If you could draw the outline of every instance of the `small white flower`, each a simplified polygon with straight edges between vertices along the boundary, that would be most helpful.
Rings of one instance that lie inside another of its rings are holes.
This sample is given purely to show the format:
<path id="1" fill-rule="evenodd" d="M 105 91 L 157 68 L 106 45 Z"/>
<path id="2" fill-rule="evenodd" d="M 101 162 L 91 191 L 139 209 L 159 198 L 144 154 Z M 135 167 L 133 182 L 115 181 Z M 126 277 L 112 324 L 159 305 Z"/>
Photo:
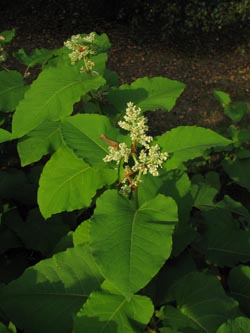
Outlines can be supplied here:
<path id="1" fill-rule="evenodd" d="M 95 33 L 93 32 L 90 33 L 90 34 L 84 37 L 83 38 L 84 41 L 87 42 L 92 43 L 94 41 L 95 37 Z"/>
<path id="2" fill-rule="evenodd" d="M 127 163 L 131 152 L 131 149 L 127 147 L 128 146 L 124 143 L 120 143 L 117 148 L 112 147 L 114 146 L 110 146 L 108 147 L 109 151 L 109 154 L 104 157 L 103 160 L 104 162 L 108 162 L 115 161 L 117 165 L 119 164 L 122 159 L 124 159 L 124 162 Z"/>
<path id="3" fill-rule="evenodd" d="M 127 104 L 126 113 L 124 117 L 124 121 L 119 121 L 118 124 L 120 127 L 130 132 L 130 136 L 133 143 L 137 143 L 148 148 L 150 143 L 153 139 L 152 137 L 145 134 L 148 130 L 148 126 L 146 125 L 147 119 L 143 116 L 139 115 L 141 114 L 141 108 L 137 107 L 131 102 L 130 102 L 128 103 Z"/>

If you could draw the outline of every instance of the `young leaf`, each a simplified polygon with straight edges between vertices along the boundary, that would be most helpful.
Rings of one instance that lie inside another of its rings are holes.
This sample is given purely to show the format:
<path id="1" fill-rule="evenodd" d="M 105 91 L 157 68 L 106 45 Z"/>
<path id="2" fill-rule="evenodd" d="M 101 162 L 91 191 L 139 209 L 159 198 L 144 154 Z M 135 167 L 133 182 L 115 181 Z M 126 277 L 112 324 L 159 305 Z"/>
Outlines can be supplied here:
<path id="1" fill-rule="evenodd" d="M 139 107 L 144 111 L 150 110 L 163 109 L 169 111 L 173 108 L 175 104 L 177 99 L 181 95 L 186 85 L 178 81 L 172 80 L 162 77 L 158 77 L 150 78 L 144 77 L 137 80 L 130 84 L 124 84 L 118 88 L 114 88 L 110 91 L 108 95 L 108 99 L 120 112 L 124 112 L 127 102 L 131 101 Z"/>
<path id="2" fill-rule="evenodd" d="M 76 67 L 64 64 L 64 65 L 53 68 L 48 68 L 43 71 L 32 85 L 26 94 L 24 99 L 18 106 L 13 118 L 13 135 L 18 138 L 26 134 L 46 120 L 51 120 L 55 121 L 63 118 L 72 113 L 74 104 L 80 100 L 80 97 L 84 95 L 93 89 L 97 89 L 106 82 L 105 81 L 102 76 L 93 76 L 86 74 L 81 74 Z"/>
<path id="3" fill-rule="evenodd" d="M 166 132 L 162 135 L 157 137 L 158 144 L 162 147 L 162 149 L 172 155 L 170 159 L 166 163 L 167 169 L 173 169 L 178 168 L 181 164 L 183 162 L 202 156 L 204 152 L 208 149 L 212 147 L 223 146 L 228 146 L 232 141 L 224 137 L 209 129 L 199 127 L 191 126 L 180 126 Z"/>
<path id="4" fill-rule="evenodd" d="M 95 263 L 87 247 L 76 247 L 55 255 L 52 258 L 44 260 L 32 267 L 26 270 L 20 278 L 1 288 L 0 293 L 0 306 L 9 318 L 15 323 L 17 327 L 22 329 L 27 333 L 67 333 L 72 332 L 72 315 L 77 313 L 92 291 L 98 289 L 103 280 Z"/>
<path id="5" fill-rule="evenodd" d="M 62 146 L 51 158 L 47 163 L 44 168 L 39 182 L 38 199 L 40 210 L 43 216 L 47 218 L 54 214 L 64 211 L 71 211 L 89 206 L 93 197 L 98 189 L 107 184 L 115 182 L 116 174 L 114 170 L 99 170 L 93 168 L 75 155 L 69 148 Z"/>
<path id="6" fill-rule="evenodd" d="M 17 147 L 22 167 L 40 160 L 43 156 L 56 150 L 63 144 L 63 140 L 61 130 L 61 122 L 51 121 L 45 121 L 40 125 L 36 128 L 30 132 L 19 141 Z"/>
<path id="7" fill-rule="evenodd" d="M 25 86 L 22 75 L 18 72 L 13 70 L 14 71 L 0 71 L 0 111 L 5 112 L 9 112 L 14 111 L 17 106 L 19 102 L 23 98 L 24 94 L 27 89 L 27 86 Z"/>
<path id="8" fill-rule="evenodd" d="M 100 292 L 93 292 L 83 307 L 78 313 L 74 321 L 74 333 L 88 332 L 95 333 L 132 333 L 143 332 L 146 325 L 152 316 L 154 308 L 149 298 L 144 296 L 134 295 L 128 302 L 123 296 L 116 294 L 112 294 L 108 292 L 102 291 Z M 91 317 L 93 319 L 90 331 L 89 325 Z"/>
<path id="9" fill-rule="evenodd" d="M 238 122 L 243 118 L 247 111 L 247 104 L 243 102 L 234 102 L 233 104 L 229 105 L 224 108 L 224 112 L 229 118 L 235 122 Z"/>
<path id="10" fill-rule="evenodd" d="M 250 332 L 250 319 L 243 317 L 236 317 L 238 318 L 228 320 L 226 323 L 222 324 L 216 332 L 217 333 L 243 333 Z"/>
<path id="11" fill-rule="evenodd" d="M 14 54 L 14 55 L 19 61 L 27 66 L 32 67 L 36 66 L 38 64 L 44 65 L 54 54 L 55 52 L 54 50 L 42 49 L 35 49 L 32 53 L 31 55 L 28 55 L 23 48 L 21 48 L 15 53 Z"/>
<path id="12" fill-rule="evenodd" d="M 222 91 L 216 90 L 215 89 L 214 94 L 215 98 L 218 100 L 223 108 L 230 104 L 231 102 L 231 100 L 230 95 Z"/>
<path id="13" fill-rule="evenodd" d="M 162 195 L 159 195 L 153 199 L 146 202 L 138 208 L 136 206 L 134 202 L 122 197 L 114 190 L 108 190 L 97 201 L 97 206 L 90 227 L 90 242 L 95 259 L 99 265 L 105 277 L 127 298 L 131 297 L 133 293 L 144 287 L 159 270 L 169 256 L 172 248 L 172 236 L 173 230 L 178 219 L 177 212 L 177 207 L 173 199 Z"/>
<path id="14" fill-rule="evenodd" d="M 230 290 L 233 297 L 239 301 L 240 308 L 249 316 L 250 316 L 250 267 L 248 266 L 240 265 L 240 266 L 233 268 L 230 273 L 228 281 Z"/>

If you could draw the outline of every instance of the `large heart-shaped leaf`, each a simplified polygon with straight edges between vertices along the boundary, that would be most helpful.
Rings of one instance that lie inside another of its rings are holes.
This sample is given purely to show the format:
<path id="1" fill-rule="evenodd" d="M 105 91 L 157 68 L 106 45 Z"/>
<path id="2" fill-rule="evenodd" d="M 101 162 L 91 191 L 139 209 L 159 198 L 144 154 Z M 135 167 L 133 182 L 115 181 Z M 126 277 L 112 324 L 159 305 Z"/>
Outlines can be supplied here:
<path id="1" fill-rule="evenodd" d="M 34 82 L 19 105 L 13 118 L 13 135 L 16 137 L 20 137 L 26 134 L 46 120 L 59 120 L 72 113 L 74 104 L 80 100 L 80 97 L 84 95 L 93 89 L 97 89 L 106 82 L 102 76 L 93 76 L 86 74 L 80 74 L 76 67 L 65 64 L 57 67 L 45 69 Z"/>
<path id="2" fill-rule="evenodd" d="M 229 275 L 229 279 L 228 281 L 231 292 L 231 294 L 234 298 L 238 300 L 241 308 L 249 317 L 250 315 L 250 267 L 248 266 L 241 265 L 232 269 Z"/>
<path id="3" fill-rule="evenodd" d="M 159 270 L 171 253 L 172 245 L 172 234 L 176 223 L 178 219 L 177 211 L 177 207 L 173 199 L 160 195 L 151 200 L 147 201 L 138 208 L 134 202 L 122 197 L 114 189 L 106 192 L 97 200 L 97 205 L 92 222 L 90 226 L 90 242 L 95 259 L 99 265 L 105 277 L 115 285 L 120 292 L 128 298 L 135 292 L 146 285 L 150 280 Z"/>
<path id="4" fill-rule="evenodd" d="M 5 112 L 7 112 L 14 111 L 20 100 L 22 99 L 27 88 L 24 84 L 23 78 L 21 74 L 22 73 L 20 73 L 16 71 L 1 71 L 0 74 L 0 111 Z"/>
<path id="5" fill-rule="evenodd" d="M 141 108 L 144 111 L 150 110 L 163 109 L 169 111 L 173 108 L 177 99 L 181 95 L 186 85 L 178 81 L 172 80 L 162 77 L 158 77 L 150 78 L 144 77 L 137 80 L 130 84 L 124 84 L 118 88 L 114 88 L 109 92 L 108 97 L 109 101 L 121 112 L 125 110 L 127 102 L 131 101 Z"/>
<path id="6" fill-rule="evenodd" d="M 98 289 L 103 280 L 95 263 L 87 247 L 77 247 L 55 255 L 51 259 L 47 259 L 28 269 L 25 272 L 20 278 L 1 288 L 0 295 L 0 305 L 8 317 L 15 323 L 18 328 L 23 329 L 27 333 L 67 333 L 72 332 L 72 316 L 76 314 L 91 292 Z"/>
<path id="7" fill-rule="evenodd" d="M 209 129 L 199 127 L 191 126 L 179 126 L 165 133 L 157 138 L 159 145 L 166 151 L 172 155 L 170 159 L 166 163 L 168 169 L 173 169 L 179 167 L 181 163 L 189 160 L 198 157 L 202 156 L 205 151 L 212 147 L 228 146 L 232 141 L 224 137 Z"/>
<path id="8" fill-rule="evenodd" d="M 95 194 L 97 189 L 107 184 L 115 182 L 116 176 L 116 172 L 113 170 L 99 170 L 93 168 L 75 155 L 69 148 L 62 146 L 51 158 L 47 163 L 44 168 L 40 178 L 38 194 L 38 201 L 41 213 L 46 219 L 52 215 L 64 211 L 71 211 L 85 207 L 88 207 L 91 203 L 92 198 Z"/>
<path id="9" fill-rule="evenodd" d="M 128 301 L 122 295 L 114 294 L 104 291 L 99 292 L 93 292 L 83 307 L 78 313 L 74 321 L 74 333 L 80 333 L 84 332 L 95 333 L 132 333 L 143 332 L 146 325 L 149 321 L 153 313 L 154 308 L 152 303 L 149 298 L 143 296 L 135 295 Z"/>

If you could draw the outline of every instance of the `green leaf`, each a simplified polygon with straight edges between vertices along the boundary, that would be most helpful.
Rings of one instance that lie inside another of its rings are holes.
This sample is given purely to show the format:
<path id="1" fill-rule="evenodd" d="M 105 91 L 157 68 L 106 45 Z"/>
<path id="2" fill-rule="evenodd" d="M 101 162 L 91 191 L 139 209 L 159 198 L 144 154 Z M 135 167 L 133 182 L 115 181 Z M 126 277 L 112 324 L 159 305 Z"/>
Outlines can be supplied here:
<path id="1" fill-rule="evenodd" d="M 193 322 L 193 326 L 197 328 L 199 333 L 214 333 L 217 328 L 228 319 L 234 316 L 238 312 L 237 302 L 227 296 L 219 282 L 215 277 L 207 275 L 203 273 L 193 272 L 176 282 L 171 289 L 172 300 L 175 300 L 178 308 L 180 312 Z M 178 326 L 178 322 L 176 322 L 176 327 Z"/>
<path id="2" fill-rule="evenodd" d="M 209 172 L 203 177 L 202 175 L 198 174 L 194 175 L 194 177 L 192 177 L 192 195 L 194 200 L 193 205 L 195 207 L 202 210 L 203 209 L 208 209 L 212 207 L 214 207 L 214 200 L 220 188 L 219 174 L 215 172 Z"/>
<path id="3" fill-rule="evenodd" d="M 99 265 L 105 277 L 127 298 L 131 297 L 133 293 L 145 286 L 159 270 L 169 256 L 172 248 L 172 236 L 173 230 L 178 219 L 177 214 L 177 208 L 174 199 L 160 195 L 149 201 L 137 208 L 134 202 L 122 197 L 114 190 L 108 190 L 97 201 L 97 206 L 90 227 L 90 244 L 96 261 Z"/>
<path id="4" fill-rule="evenodd" d="M 47 218 L 54 214 L 64 211 L 71 211 L 90 206 L 91 201 L 97 190 L 106 184 L 113 183 L 117 177 L 114 170 L 100 170 L 92 168 L 81 159 L 76 156 L 69 148 L 62 146 L 51 158 L 46 164 L 44 168 L 39 182 L 38 199 L 40 210 L 43 216 Z"/>
<path id="5" fill-rule="evenodd" d="M 89 236 L 90 220 L 85 220 L 87 221 L 82 222 L 77 228 L 73 234 L 73 240 L 74 246 L 85 245 L 85 244 L 89 244 Z"/>
<path id="6" fill-rule="evenodd" d="M 233 219 L 230 211 L 216 206 L 215 205 L 214 209 L 206 210 L 202 212 L 205 222 L 201 232 L 202 236 L 200 243 L 201 248 L 203 248 L 206 258 L 209 262 L 222 267 L 227 266 L 231 267 L 238 263 L 250 261 L 249 243 L 250 235 L 250 231 L 240 229 L 240 225 L 239 222 Z"/>
<path id="7" fill-rule="evenodd" d="M 1 288 L 0 295 L 0 306 L 9 318 L 15 323 L 18 328 L 22 329 L 27 333 L 67 333 L 72 332 L 72 315 L 77 313 L 92 291 L 98 289 L 103 280 L 95 263 L 87 247 L 77 247 L 55 255 L 52 258 L 44 260 L 32 267 L 26 270 L 20 278 Z"/>
<path id="8" fill-rule="evenodd" d="M 1 128 L 0 129 L 0 143 L 7 142 L 5 141 L 10 141 L 12 138 L 12 134 L 9 132 Z"/>
<path id="9" fill-rule="evenodd" d="M 177 331 L 172 329 L 173 328 L 166 327 L 162 327 L 164 328 L 160 328 L 160 333 L 183 333 L 181 331 Z"/>
<path id="10" fill-rule="evenodd" d="M 228 321 L 220 326 L 216 333 L 243 333 L 250 332 L 250 319 L 243 317 L 236 317 L 238 318 L 228 320 Z"/>
<path id="11" fill-rule="evenodd" d="M 231 100 L 230 95 L 222 91 L 216 90 L 215 89 L 214 94 L 215 98 L 219 101 L 222 107 L 225 107 L 231 103 Z"/>
<path id="12" fill-rule="evenodd" d="M 113 140 L 117 140 L 119 134 L 118 130 L 114 128 L 107 117 L 101 115 L 91 114 L 82 114 L 78 115 L 72 116 L 64 120 L 62 130 L 63 137 L 66 143 L 71 149 L 75 151 L 77 155 L 92 165 L 106 165 L 103 159 L 109 152 L 107 143 L 101 140 L 100 136 L 103 134 L 109 138 Z"/>
<path id="13" fill-rule="evenodd" d="M 162 147 L 163 151 L 167 151 L 171 156 L 166 163 L 167 169 L 173 169 L 179 167 L 183 162 L 202 156 L 204 152 L 208 149 L 212 147 L 223 146 L 228 146 L 232 141 L 224 137 L 209 129 L 199 127 L 191 126 L 180 126 L 166 132 L 162 135 L 157 137 L 158 144 Z"/>
<path id="14" fill-rule="evenodd" d="M 22 101 L 25 91 L 27 90 L 27 86 L 25 86 L 22 75 L 18 72 L 13 70 L 14 71 L 0 71 L 0 111 L 5 112 L 10 112 L 14 111 L 18 104 L 21 99 Z"/>
<path id="15" fill-rule="evenodd" d="M 150 175 L 144 176 L 143 182 L 138 188 L 138 196 L 140 204 L 146 201 L 151 199 L 160 193 L 173 198 L 176 202 L 178 206 L 178 210 L 179 222 L 176 226 L 175 231 L 173 237 L 173 244 L 172 255 L 176 256 L 181 252 L 193 241 L 196 236 L 196 232 L 193 229 L 188 222 L 190 217 L 190 211 L 192 207 L 193 200 L 190 191 L 190 187 L 191 183 L 186 173 L 180 170 L 176 169 L 175 170 L 171 170 L 166 174 L 161 175 L 158 177 L 154 177 Z"/>
<path id="16" fill-rule="evenodd" d="M 72 113 L 74 103 L 78 102 L 83 95 L 94 89 L 97 89 L 106 82 L 101 76 L 93 76 L 86 74 L 80 74 L 76 67 L 64 64 L 55 68 L 46 68 L 33 83 L 26 94 L 24 99 L 18 106 L 13 118 L 13 135 L 18 138 L 26 134 L 46 120 L 51 120 L 55 121 L 63 118 Z"/>
<path id="17" fill-rule="evenodd" d="M 222 165 L 224 169 L 231 179 L 232 179 L 241 186 L 245 188 L 249 191 L 250 191 L 250 179 L 249 175 L 250 165 L 250 159 L 238 159 L 236 160 L 226 160 L 222 161 Z"/>
<path id="18" fill-rule="evenodd" d="M 247 111 L 247 107 L 246 103 L 242 102 L 235 102 L 230 105 L 226 106 L 225 105 L 224 112 L 229 118 L 235 122 L 238 122 L 243 118 Z"/>
<path id="19" fill-rule="evenodd" d="M 104 52 L 108 51 L 111 46 L 111 44 L 110 42 L 107 34 L 104 33 L 100 35 L 99 34 L 95 34 L 95 38 L 93 42 L 93 45 L 97 47 L 98 51 L 98 53 Z"/>
<path id="20" fill-rule="evenodd" d="M 185 276 L 189 275 L 192 272 L 197 271 L 195 263 L 191 256 L 186 252 L 184 252 L 172 260 L 168 260 L 161 270 L 159 272 L 149 283 L 143 290 L 153 301 L 156 306 L 159 307 L 172 301 L 172 297 L 170 293 L 172 288 L 175 284 L 179 280 Z"/>
<path id="21" fill-rule="evenodd" d="M 99 74 L 103 75 L 105 71 L 106 67 L 107 58 L 107 54 L 106 53 L 102 53 L 92 57 L 91 59 L 94 63 L 95 65 L 93 69 L 95 71 Z M 80 68 L 79 69 L 80 71 Z"/>
<path id="22" fill-rule="evenodd" d="M 7 30 L 0 32 L 0 35 L 4 37 L 5 39 L 0 41 L 1 44 L 5 44 L 10 43 L 13 38 L 14 38 L 15 34 L 15 29 L 11 29 L 13 30 Z"/>
<path id="23" fill-rule="evenodd" d="M 232 269 L 229 275 L 228 282 L 231 293 L 231 294 L 235 299 L 239 301 L 240 308 L 249 316 L 250 316 L 250 267 L 248 266 L 241 265 Z"/>
<path id="24" fill-rule="evenodd" d="M 216 202 L 216 207 L 220 207 L 218 208 L 229 210 L 231 213 L 236 214 L 242 217 L 247 221 L 250 223 L 250 213 L 248 209 L 242 205 L 242 203 L 231 198 L 230 196 L 226 195 L 222 198 L 224 199 L 217 203 Z"/>
<path id="25" fill-rule="evenodd" d="M 173 108 L 175 104 L 177 99 L 181 95 L 186 85 L 178 81 L 172 80 L 162 77 L 158 77 L 150 78 L 144 77 L 137 80 L 130 84 L 124 84 L 118 88 L 114 88 L 109 92 L 108 96 L 108 100 L 121 112 L 125 112 L 125 109 L 128 102 L 131 101 L 139 107 L 141 107 L 142 111 L 162 109 L 169 111 Z"/>
<path id="26" fill-rule="evenodd" d="M 42 48 L 43 49 L 35 49 L 32 53 L 31 55 L 28 55 L 22 47 L 21 49 L 14 53 L 14 55 L 21 63 L 27 65 L 25 66 L 33 67 L 37 65 L 38 64 L 44 65 L 55 53 L 55 51 Z"/>
<path id="27" fill-rule="evenodd" d="M 150 299 L 144 296 L 134 295 L 128 302 L 123 296 L 102 291 L 100 292 L 93 292 L 83 307 L 78 313 L 74 321 L 74 333 L 88 332 L 95 333 L 132 333 L 143 332 L 146 325 L 150 320 L 150 319 L 153 314 L 154 308 Z M 93 319 L 90 331 L 89 324 L 92 317 Z"/>
<path id="28" fill-rule="evenodd" d="M 13 333 L 13 331 L 9 329 L 8 330 L 8 326 L 7 328 L 4 324 L 0 322 L 0 333 Z"/>
<path id="29" fill-rule="evenodd" d="M 160 313 L 161 313 L 160 319 L 163 319 L 163 325 L 166 326 L 170 327 L 175 330 L 190 328 L 192 329 L 192 332 L 197 333 L 197 324 L 190 318 L 184 314 L 182 313 L 181 309 L 176 308 L 172 306 L 167 305 L 160 309 Z"/>
<path id="30" fill-rule="evenodd" d="M 40 252 L 44 255 L 48 255 L 54 247 L 59 240 L 69 231 L 69 227 L 63 223 L 60 216 L 53 217 L 46 222 L 42 217 L 38 209 L 34 209 L 29 212 L 27 219 L 24 221 L 15 215 L 16 211 L 10 211 L 5 214 L 4 218 L 4 222 L 22 241 L 26 249 L 32 249 Z"/>
<path id="31" fill-rule="evenodd" d="M 40 125 L 36 128 L 30 132 L 19 141 L 17 147 L 22 167 L 32 163 L 39 161 L 43 156 L 47 154 L 55 151 L 63 144 L 63 140 L 61 130 L 61 122 L 51 121 L 45 121 Z"/>

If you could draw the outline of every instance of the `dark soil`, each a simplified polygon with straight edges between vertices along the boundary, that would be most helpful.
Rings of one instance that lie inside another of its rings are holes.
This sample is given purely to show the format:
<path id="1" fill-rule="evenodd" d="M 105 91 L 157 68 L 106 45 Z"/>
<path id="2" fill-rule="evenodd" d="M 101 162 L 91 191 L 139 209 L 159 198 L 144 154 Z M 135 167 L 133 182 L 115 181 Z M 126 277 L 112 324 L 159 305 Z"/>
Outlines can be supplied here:
<path id="1" fill-rule="evenodd" d="M 84 17 L 83 1 L 70 1 L 66 6 L 55 0 L 45 1 L 12 1 L 2 0 L 1 11 L 0 31 L 16 28 L 16 36 L 10 46 L 9 53 L 22 48 L 29 52 L 36 48 L 47 48 L 52 49 L 62 46 L 63 42 L 73 34 L 94 31 L 98 33 L 107 33 L 112 43 L 112 47 L 109 53 L 109 67 L 120 75 L 121 83 L 128 83 L 140 77 L 163 76 L 186 83 L 186 89 L 171 113 L 158 111 L 149 117 L 150 126 L 161 132 L 179 125 L 194 125 L 219 129 L 227 127 L 230 122 L 226 119 L 220 106 L 213 96 L 213 89 L 222 90 L 229 93 L 233 100 L 249 101 L 250 85 L 250 42 L 243 39 L 240 42 L 235 38 L 225 42 L 218 39 L 208 43 L 198 43 L 188 40 L 180 42 L 165 42 L 155 39 L 153 35 L 148 32 L 136 38 L 125 25 L 120 25 L 116 22 L 108 23 L 94 17 L 89 18 Z M 8 64 L 9 68 L 18 68 L 16 62 L 11 57 Z"/>

